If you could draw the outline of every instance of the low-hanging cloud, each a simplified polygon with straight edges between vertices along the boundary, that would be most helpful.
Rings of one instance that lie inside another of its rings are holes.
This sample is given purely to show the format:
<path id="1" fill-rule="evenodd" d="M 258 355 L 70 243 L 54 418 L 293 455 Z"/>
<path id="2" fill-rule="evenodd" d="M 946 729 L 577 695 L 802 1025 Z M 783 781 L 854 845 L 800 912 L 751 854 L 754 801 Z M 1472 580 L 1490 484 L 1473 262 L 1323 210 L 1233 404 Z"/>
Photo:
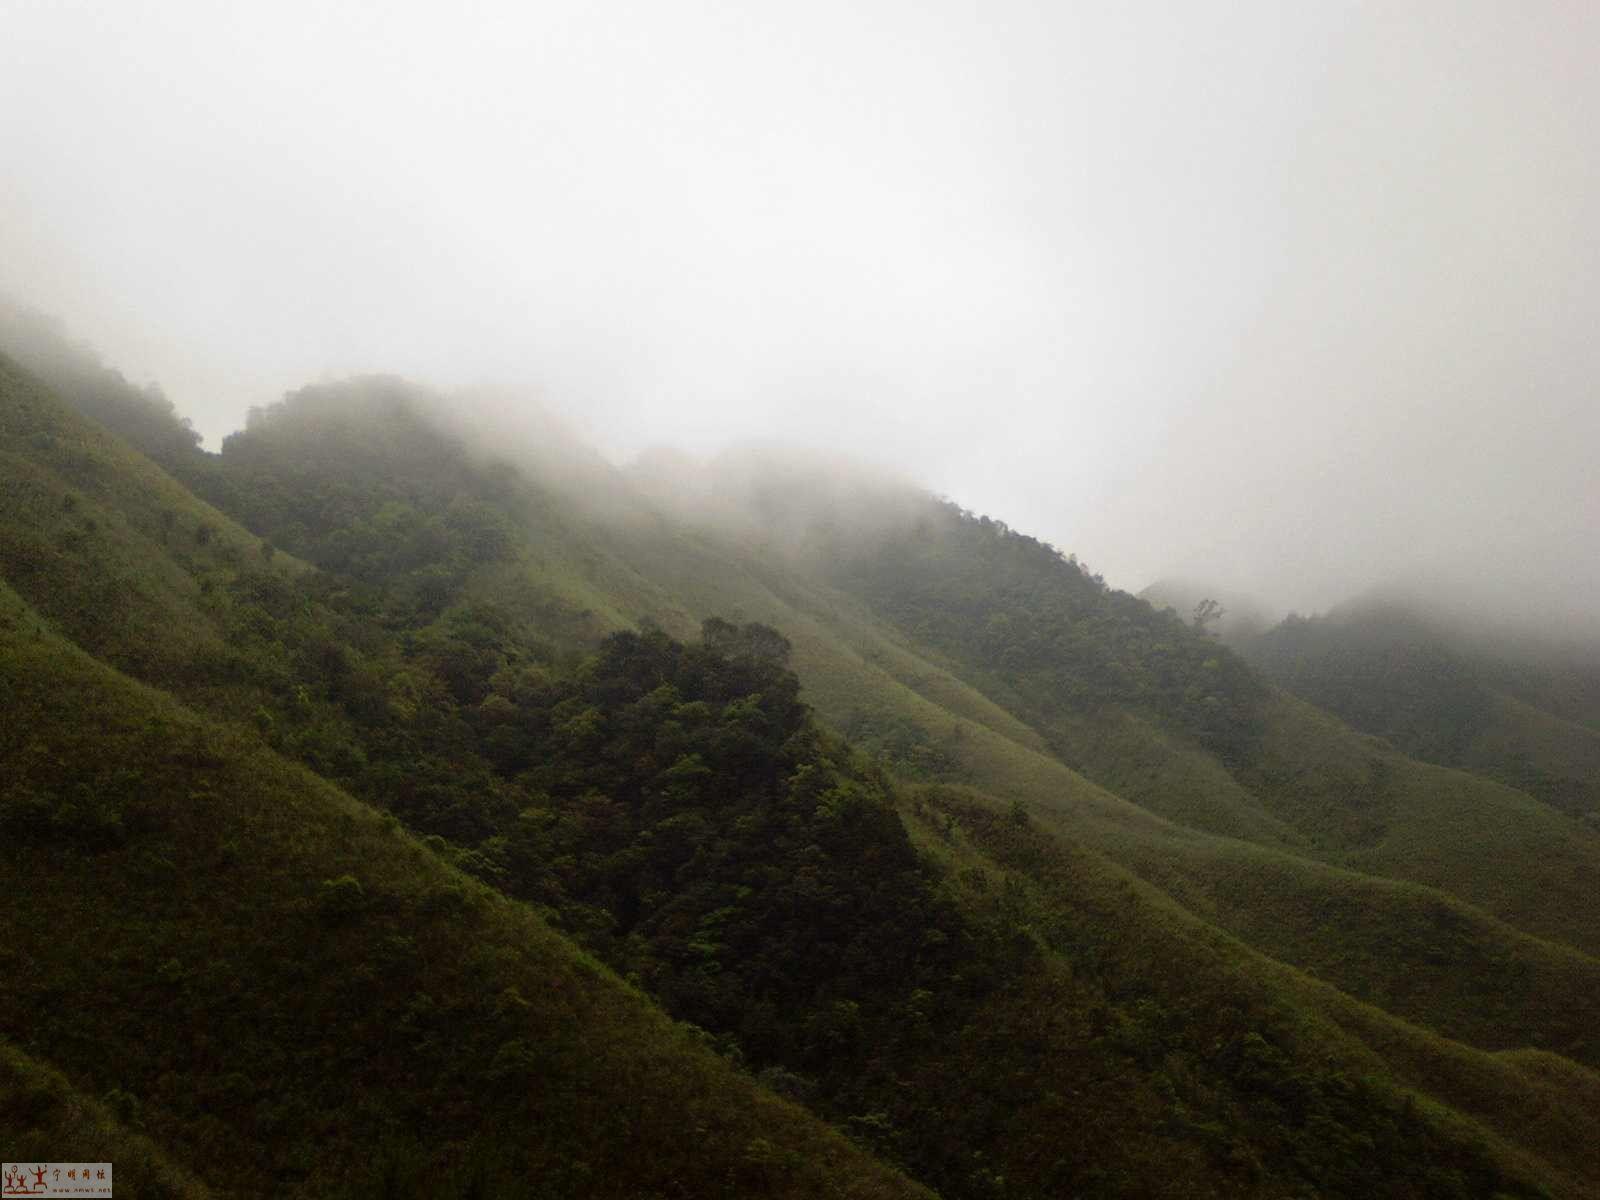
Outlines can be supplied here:
<path id="1" fill-rule="evenodd" d="M 14 6 L 0 53 L 0 290 L 58 314 L 136 380 L 156 379 L 212 441 L 241 424 L 247 407 L 330 372 L 395 371 L 449 387 L 492 381 L 536 390 L 617 459 L 663 441 L 703 453 L 750 438 L 846 448 L 1077 552 L 1122 587 L 1176 572 L 1306 610 L 1398 577 L 1582 622 L 1600 594 L 1595 321 L 1599 274 L 1596 19 L 1588 5 L 749 4 L 212 5 L 137 3 Z"/>

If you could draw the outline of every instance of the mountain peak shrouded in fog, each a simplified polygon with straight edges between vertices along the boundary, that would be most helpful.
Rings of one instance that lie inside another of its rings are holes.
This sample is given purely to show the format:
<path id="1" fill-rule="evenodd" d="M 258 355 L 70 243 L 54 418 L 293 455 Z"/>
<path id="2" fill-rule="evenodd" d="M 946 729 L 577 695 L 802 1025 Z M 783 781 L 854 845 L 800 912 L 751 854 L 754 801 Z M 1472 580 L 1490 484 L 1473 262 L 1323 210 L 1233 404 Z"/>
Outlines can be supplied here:
<path id="1" fill-rule="evenodd" d="M 1075 552 L 1130 590 L 1167 575 L 1203 579 L 1307 612 L 1393 578 L 1551 623 L 1583 623 L 1600 591 L 1596 305 L 1600 195 L 1595 10 L 1575 4 L 1242 5 L 741 5 L 386 5 L 382 13 L 293 2 L 242 12 L 187 0 L 35 5 L 8 14 L 0 58 L 0 288 L 65 320 L 140 386 L 154 380 L 214 447 L 247 413 L 310 380 L 392 371 L 446 391 L 480 385 L 537 397 L 615 463 L 662 442 L 704 457 L 749 440 L 857 452 Z"/>

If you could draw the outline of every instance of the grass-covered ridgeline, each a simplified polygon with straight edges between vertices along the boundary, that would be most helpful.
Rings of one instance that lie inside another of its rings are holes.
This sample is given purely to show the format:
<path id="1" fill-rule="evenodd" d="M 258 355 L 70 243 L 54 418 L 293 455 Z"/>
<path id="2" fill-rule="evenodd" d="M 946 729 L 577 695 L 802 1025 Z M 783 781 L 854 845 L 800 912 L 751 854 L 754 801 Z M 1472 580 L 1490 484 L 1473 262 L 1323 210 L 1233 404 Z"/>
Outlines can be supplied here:
<path id="1" fill-rule="evenodd" d="M 15 588 L 5 670 L 24 722 L 8 743 L 7 831 L 42 851 L 41 898 L 13 915 L 47 983 L 16 995 L 0 1029 L 203 1182 L 209 1148 L 238 1140 L 256 1183 L 294 1178 L 312 1149 L 378 1138 L 382 1167 L 326 1185 L 372 1195 L 413 1191 L 443 1162 L 468 1193 L 574 1193 L 709 1194 L 905 1185 L 875 1163 L 896 1165 L 948 1196 L 1584 1195 L 1600 1176 L 1591 1144 L 1593 908 L 1581 892 L 1593 849 L 1569 819 L 1503 785 L 1416 762 L 1273 690 L 1201 631 L 1116 594 L 1048 547 L 924 497 L 893 506 L 927 523 L 882 563 L 814 552 L 847 523 L 772 540 L 656 510 L 620 476 L 606 507 L 572 495 L 530 455 L 499 462 L 437 426 L 436 398 L 393 379 L 321 385 L 260 413 L 216 455 L 201 454 L 150 398 L 120 426 L 185 484 L 12 367 L 0 380 L 0 574 Z M 169 1014 L 172 1042 L 153 1055 L 130 1045 L 128 1087 L 89 1067 L 88 1047 L 131 1040 L 129 1013 L 57 1005 L 80 968 L 54 960 L 46 930 L 79 928 L 127 947 L 114 976 L 127 1010 Z M 645 1179 L 610 1161 L 634 1131 L 665 1156 Z M 125 890 L 115 906 L 86 901 L 67 882 L 88 865 Z M 257 1065 L 243 1082 L 217 1064 L 235 1040 Z M 576 989 L 534 994 L 538 970 Z"/>
<path id="2" fill-rule="evenodd" d="M 810 535 L 802 562 L 859 602 L 909 644 L 1031 729 L 1049 754 L 1105 787 L 1180 823 L 1390 878 L 1437 887 L 1536 936 L 1561 941 L 1592 956 L 1600 952 L 1600 910 L 1590 881 L 1600 876 L 1600 834 L 1499 780 L 1422 764 L 1273 689 L 1236 654 L 1196 625 L 1113 589 L 1055 548 L 944 501 L 904 499 L 890 519 L 863 515 L 857 530 L 849 507 L 817 513 L 803 476 L 788 494 L 763 484 L 755 494 L 770 512 Z M 993 787 L 981 768 L 966 780 Z"/>

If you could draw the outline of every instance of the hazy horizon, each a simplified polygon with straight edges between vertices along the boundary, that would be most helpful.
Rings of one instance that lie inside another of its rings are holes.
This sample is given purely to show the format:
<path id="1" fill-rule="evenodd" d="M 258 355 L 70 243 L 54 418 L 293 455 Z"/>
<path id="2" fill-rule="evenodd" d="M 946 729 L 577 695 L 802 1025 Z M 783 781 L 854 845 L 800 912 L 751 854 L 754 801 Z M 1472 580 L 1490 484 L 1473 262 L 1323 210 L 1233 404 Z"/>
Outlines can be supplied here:
<path id="1" fill-rule="evenodd" d="M 702 456 L 751 441 L 847 451 L 1062 547 L 1129 591 L 1166 576 L 1196 578 L 1307 612 L 1399 578 L 1578 628 L 1600 624 L 1600 403 L 1596 402 L 1600 184 L 1600 13 L 1579 3 L 1359 5 L 758 5 L 395 5 L 372 11 L 290 3 L 250 11 L 189 3 L 49 4 L 14 9 L 0 63 L 0 292 L 55 316 L 135 382 L 156 381 L 214 445 L 255 406 L 327 375 L 390 371 L 448 390 L 488 384 L 534 394 L 615 462 L 662 444 Z"/>

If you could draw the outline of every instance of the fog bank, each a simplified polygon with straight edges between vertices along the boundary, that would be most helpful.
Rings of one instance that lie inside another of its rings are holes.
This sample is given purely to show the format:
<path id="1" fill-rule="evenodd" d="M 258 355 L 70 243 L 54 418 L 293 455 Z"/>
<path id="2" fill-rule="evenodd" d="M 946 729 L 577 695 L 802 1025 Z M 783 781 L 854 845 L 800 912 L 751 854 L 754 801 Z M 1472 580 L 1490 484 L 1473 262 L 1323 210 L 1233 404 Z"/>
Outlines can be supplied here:
<path id="1" fill-rule="evenodd" d="M 0 290 L 59 315 L 137 382 L 156 380 L 214 444 L 253 406 L 326 374 L 389 370 L 447 388 L 484 385 L 537 396 L 616 462 L 663 443 L 704 455 L 751 438 L 875 461 L 1078 554 L 1115 584 L 1135 590 L 1166 574 L 1206 580 L 1306 612 L 1391 580 L 1578 625 L 1600 610 L 1597 358 L 1600 10 L 1579 3 L 1249 4 L 547 4 L 227 6 L 136 2 L 11 5 L 0 61 Z"/>

